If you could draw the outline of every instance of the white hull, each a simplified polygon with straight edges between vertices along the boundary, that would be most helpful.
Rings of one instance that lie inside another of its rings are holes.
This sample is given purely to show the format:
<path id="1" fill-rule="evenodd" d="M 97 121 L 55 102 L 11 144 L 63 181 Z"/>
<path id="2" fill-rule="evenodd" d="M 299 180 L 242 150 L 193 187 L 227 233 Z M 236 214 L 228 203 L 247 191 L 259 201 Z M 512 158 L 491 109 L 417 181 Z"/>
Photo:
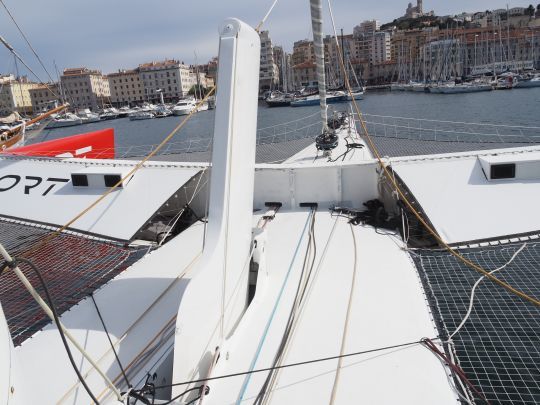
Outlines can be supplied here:
<path id="1" fill-rule="evenodd" d="M 80 119 L 72 119 L 62 120 L 64 119 L 54 120 L 49 122 L 46 127 L 48 129 L 67 127 L 80 125 L 83 123 L 82 119 L 78 118 Z"/>
<path id="2" fill-rule="evenodd" d="M 181 109 L 173 108 L 173 115 L 175 116 L 179 116 L 188 115 L 195 109 L 193 108 L 183 108 Z"/>

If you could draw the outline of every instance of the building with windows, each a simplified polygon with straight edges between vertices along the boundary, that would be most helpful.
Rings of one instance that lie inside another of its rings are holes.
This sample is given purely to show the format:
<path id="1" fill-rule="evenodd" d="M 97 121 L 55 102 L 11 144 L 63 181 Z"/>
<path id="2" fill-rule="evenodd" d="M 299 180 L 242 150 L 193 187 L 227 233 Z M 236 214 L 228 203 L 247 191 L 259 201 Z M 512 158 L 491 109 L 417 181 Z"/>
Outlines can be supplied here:
<path id="1" fill-rule="evenodd" d="M 109 83 L 111 97 L 110 98 L 111 104 L 116 107 L 137 105 L 138 104 L 142 104 L 144 100 L 144 90 L 143 85 L 140 79 L 139 69 L 135 69 L 133 70 L 119 70 L 118 72 L 112 73 L 107 76 Z"/>
<path id="2" fill-rule="evenodd" d="M 308 61 L 315 62 L 315 55 L 314 51 L 313 42 L 309 40 L 305 39 L 305 40 L 296 41 L 293 45 L 293 52 L 291 58 L 291 62 L 293 66 L 301 64 Z"/>
<path id="3" fill-rule="evenodd" d="M 85 67 L 73 68 L 65 69 L 60 79 L 63 96 L 73 109 L 90 109 L 95 111 L 110 104 L 110 91 L 108 79 L 98 70 L 92 70 Z"/>
<path id="4" fill-rule="evenodd" d="M 268 31 L 261 31 L 259 35 L 260 35 L 261 44 L 260 61 L 259 91 L 271 90 L 276 89 L 279 85 L 279 69 L 274 58 L 273 45 L 270 37 Z"/>
<path id="5" fill-rule="evenodd" d="M 139 75 L 143 90 L 143 97 L 144 101 L 155 103 L 160 103 L 160 93 L 162 93 L 165 102 L 175 102 L 187 95 L 192 86 L 196 84 L 196 76 L 192 74 L 188 65 L 176 60 L 165 60 L 161 61 L 155 61 L 139 65 Z"/>
<path id="6" fill-rule="evenodd" d="M 375 33 L 372 37 L 370 53 L 370 62 L 376 64 L 389 61 L 391 58 L 391 35 L 389 32 L 382 31 Z"/>
<path id="7" fill-rule="evenodd" d="M 30 82 L 26 77 L 15 78 L 13 75 L 0 76 L 0 115 L 8 115 L 15 111 L 21 114 L 32 114 L 33 110 L 30 95 L 30 90 L 39 86 L 39 84 Z"/>
<path id="8" fill-rule="evenodd" d="M 291 55 L 283 50 L 282 46 L 275 46 L 273 49 L 274 56 L 274 60 L 277 66 L 279 74 L 279 89 L 286 92 L 293 89 L 292 73 L 291 64 Z"/>
<path id="9" fill-rule="evenodd" d="M 353 31 L 353 35 L 358 38 L 362 35 L 372 35 L 380 29 L 380 21 L 376 20 L 365 20 L 367 21 L 363 21 L 360 25 L 354 27 Z"/>
<path id="10" fill-rule="evenodd" d="M 29 90 L 30 97 L 31 101 L 32 109 L 34 113 L 40 113 L 45 112 L 61 104 L 60 96 L 61 92 L 58 83 L 51 83 L 46 86 L 44 85 L 40 85 L 34 88 Z"/>
<path id="11" fill-rule="evenodd" d="M 311 86 L 316 86 L 318 82 L 316 70 L 316 63 L 311 61 L 307 61 L 300 64 L 296 65 L 292 67 L 292 75 L 294 87 L 296 90 L 302 87 Z"/>

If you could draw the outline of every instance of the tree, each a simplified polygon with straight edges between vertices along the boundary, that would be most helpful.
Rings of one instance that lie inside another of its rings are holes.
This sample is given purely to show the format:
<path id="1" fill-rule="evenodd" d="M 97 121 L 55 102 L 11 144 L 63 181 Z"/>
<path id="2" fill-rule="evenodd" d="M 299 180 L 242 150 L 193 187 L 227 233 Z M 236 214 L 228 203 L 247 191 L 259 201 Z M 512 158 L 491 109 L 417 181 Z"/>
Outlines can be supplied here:
<path id="1" fill-rule="evenodd" d="M 525 15 L 527 15 L 531 17 L 534 16 L 535 12 L 535 9 L 531 3 L 525 11 Z"/>
<path id="2" fill-rule="evenodd" d="M 207 94 L 208 90 L 208 89 L 203 86 L 203 85 L 193 85 L 190 89 L 188 93 L 188 94 L 198 96 L 203 96 Z"/>

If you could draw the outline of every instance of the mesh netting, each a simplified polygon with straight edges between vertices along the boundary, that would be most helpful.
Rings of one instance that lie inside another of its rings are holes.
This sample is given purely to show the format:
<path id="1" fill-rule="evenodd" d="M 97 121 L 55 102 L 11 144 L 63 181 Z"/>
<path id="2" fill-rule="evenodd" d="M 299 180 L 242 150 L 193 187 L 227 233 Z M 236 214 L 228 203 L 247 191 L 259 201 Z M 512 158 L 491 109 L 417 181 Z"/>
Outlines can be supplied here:
<path id="1" fill-rule="evenodd" d="M 466 323 L 453 338 L 454 350 L 460 365 L 466 374 L 492 404 L 540 404 L 540 308 L 519 298 L 485 278 L 476 289 L 471 313 Z M 436 315 L 440 334 L 445 339 L 456 330 L 467 312 L 473 285 L 481 276 L 445 251 L 415 250 L 413 257 L 423 279 L 430 303 Z M 514 254 L 522 247 L 523 243 L 459 250 L 465 257 L 489 271 L 508 265 L 493 275 L 531 296 L 540 298 L 540 242 L 528 242 L 522 250 L 511 260 Z"/>
<path id="2" fill-rule="evenodd" d="M 64 233 L 51 238 L 45 238 L 52 231 L 45 227 L 41 227 L 0 219 L 0 241 L 13 257 L 23 257 L 34 263 L 42 273 L 60 315 L 64 312 L 120 273 L 145 253 L 147 249 L 134 249 L 112 242 L 76 234 Z M 48 324 L 50 320 L 37 304 L 12 271 L 6 270 L 0 277 L 0 299 L 14 343 L 18 345 Z M 26 264 L 21 263 L 20 268 L 39 293 L 45 299 L 39 280 Z"/>

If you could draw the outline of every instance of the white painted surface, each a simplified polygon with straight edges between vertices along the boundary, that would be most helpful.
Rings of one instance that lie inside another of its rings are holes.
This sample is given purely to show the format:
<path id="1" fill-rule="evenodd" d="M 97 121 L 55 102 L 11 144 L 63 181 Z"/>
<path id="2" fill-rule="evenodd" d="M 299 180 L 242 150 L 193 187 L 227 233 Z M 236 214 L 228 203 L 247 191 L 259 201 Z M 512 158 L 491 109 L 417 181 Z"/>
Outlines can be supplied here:
<path id="1" fill-rule="evenodd" d="M 406 254 L 395 241 L 369 227 L 353 227 L 357 240 L 358 269 L 345 353 L 374 349 L 436 336 L 437 332 L 431 319 L 416 270 Z M 267 267 L 259 276 L 256 295 L 235 333 L 223 346 L 220 359 L 211 375 L 216 376 L 248 370 L 253 360 L 289 268 L 291 272 L 259 355 L 255 363 L 254 370 L 270 366 L 282 335 L 299 278 L 308 238 L 301 236 L 308 216 L 307 212 L 281 212 L 268 224 L 265 247 Z M 373 404 L 455 404 L 457 398 L 448 383 L 444 369 L 433 354 L 419 345 L 402 349 L 387 350 L 345 359 L 337 389 L 336 404 L 364 403 Z M 313 286 L 283 362 L 285 364 L 335 355 L 339 354 L 351 284 L 354 261 L 354 247 L 350 228 L 345 219 L 340 217 L 326 257 L 313 281 Z M 275 404 L 328 404 L 334 380 L 337 360 L 283 369 L 280 373 L 270 403 Z M 238 403 L 245 376 L 210 381 L 211 393 L 204 403 L 221 405 Z M 317 266 L 335 220 L 326 212 L 319 212 L 316 217 L 315 234 L 317 245 Z M 262 372 L 251 376 L 241 403 L 252 403 L 268 373 Z M 293 258 L 297 245 L 300 252 Z"/>
<path id="2" fill-rule="evenodd" d="M 72 173 L 114 174 L 125 174 L 133 168 L 134 162 L 121 161 L 34 159 L 8 158 L 0 158 L 0 214 L 23 219 L 47 223 L 61 226 L 69 221 L 99 198 L 108 189 L 104 187 L 73 187 L 71 180 Z M 131 179 L 126 180 L 123 188 L 114 191 L 84 216 L 73 224 L 71 228 L 103 235 L 128 241 L 154 212 L 185 183 L 199 171 L 201 167 L 174 165 L 149 164 L 136 172 Z M 50 179 L 64 179 L 68 182 L 55 181 Z M 54 186 L 51 190 L 46 193 L 50 186 Z M 19 176 L 19 182 L 13 176 Z"/>
<path id="3" fill-rule="evenodd" d="M 472 153 L 457 155 L 446 155 L 431 157 L 401 159 L 393 161 L 392 165 L 416 198 L 439 234 L 448 243 L 456 243 L 536 231 L 540 230 L 540 217 L 537 213 L 540 199 L 540 179 L 488 180 L 483 172 L 479 157 L 491 159 L 494 152 L 484 153 Z M 500 159 L 526 159 L 530 149 L 522 149 L 515 153 L 498 153 Z"/>
<path id="4" fill-rule="evenodd" d="M 152 370 L 152 365 L 173 341 L 171 336 L 155 354 L 147 357 L 139 370 L 133 364 L 133 359 L 161 340 L 163 326 L 172 319 L 172 328 L 183 293 L 193 274 L 189 273 L 181 280 L 177 278 L 201 253 L 204 225 L 198 222 L 162 247 L 144 258 L 112 280 L 95 293 L 95 298 L 114 343 L 118 342 L 117 352 L 133 384 L 141 386 L 146 373 Z M 30 396 L 27 403 L 68 404 L 89 404 L 90 400 L 77 378 L 70 364 L 56 327 L 51 324 L 14 349 L 24 370 L 24 381 L 29 382 L 31 389 L 25 393 Z M 126 387 L 91 298 L 85 299 L 61 316 L 62 322 L 99 364 L 109 377 L 122 389 Z M 102 379 L 72 346 L 73 355 L 90 387 L 99 400 L 113 399 Z"/>
<path id="5" fill-rule="evenodd" d="M 330 208 L 336 205 L 358 208 L 363 208 L 361 203 L 378 197 L 377 181 L 378 177 L 376 170 L 378 164 L 372 161 L 344 164 L 326 163 L 313 165 L 303 164 L 271 165 L 257 165 L 255 177 L 255 185 L 254 208 L 259 209 L 264 209 L 264 202 L 281 202 L 284 209 L 298 209 L 301 202 L 318 202 L 320 208 Z"/>
<path id="6" fill-rule="evenodd" d="M 206 376 L 215 348 L 232 330 L 245 309 L 247 297 L 248 273 L 245 269 L 249 261 L 252 222 L 258 87 L 260 50 L 260 37 L 253 28 L 237 19 L 226 19 L 220 30 L 217 103 L 215 121 L 209 203 L 208 225 L 203 256 L 199 264 L 200 271 L 188 288 L 179 308 L 174 357 L 174 379 L 182 380 L 196 376 Z M 242 298 L 232 301 L 231 305 L 225 305 L 236 292 Z M 183 391 L 184 387 L 174 387 L 173 396 Z"/>

